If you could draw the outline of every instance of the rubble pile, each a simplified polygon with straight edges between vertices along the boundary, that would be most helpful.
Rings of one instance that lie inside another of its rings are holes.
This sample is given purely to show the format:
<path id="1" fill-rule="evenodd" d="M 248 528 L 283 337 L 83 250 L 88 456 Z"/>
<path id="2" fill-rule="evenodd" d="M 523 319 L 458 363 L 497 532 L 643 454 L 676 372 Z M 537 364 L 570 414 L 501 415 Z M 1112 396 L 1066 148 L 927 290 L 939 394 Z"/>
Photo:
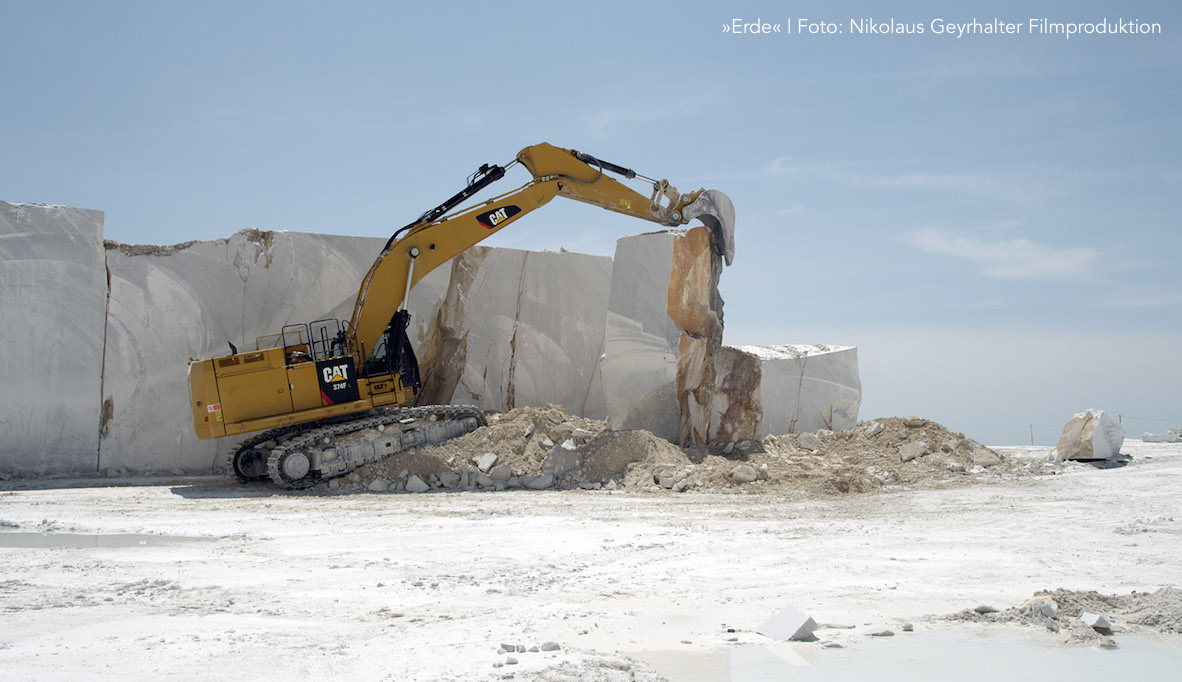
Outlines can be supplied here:
<path id="1" fill-rule="evenodd" d="M 341 492 L 424 492 L 431 490 L 573 489 L 642 492 L 720 492 L 724 493 L 793 492 L 833 495 L 870 492 L 915 486 L 953 484 L 985 474 L 1063 467 L 1057 462 L 1016 463 L 980 444 L 933 421 L 916 417 L 890 418 L 861 423 L 854 429 L 836 432 L 826 430 L 753 439 L 717 445 L 682 448 L 647 431 L 636 429 L 613 430 L 601 421 L 569 415 L 560 407 L 552 405 L 540 408 L 521 408 L 489 416 L 489 426 L 441 445 L 420 448 L 368 466 L 324 485 Z"/>
<path id="2" fill-rule="evenodd" d="M 1182 635 L 1182 588 L 1165 587 L 1152 592 L 1132 592 L 1126 595 L 1104 594 L 1093 591 L 1075 591 L 1066 589 L 1044 590 L 1037 592 L 1021 605 L 1001 610 L 986 606 L 980 606 L 947 616 L 948 620 L 992 624 L 1013 624 L 1043 628 L 1056 633 L 1063 633 L 1070 642 L 1090 644 L 1098 641 L 1102 644 L 1116 645 L 1108 637 L 1115 634 L 1149 631 Z"/>

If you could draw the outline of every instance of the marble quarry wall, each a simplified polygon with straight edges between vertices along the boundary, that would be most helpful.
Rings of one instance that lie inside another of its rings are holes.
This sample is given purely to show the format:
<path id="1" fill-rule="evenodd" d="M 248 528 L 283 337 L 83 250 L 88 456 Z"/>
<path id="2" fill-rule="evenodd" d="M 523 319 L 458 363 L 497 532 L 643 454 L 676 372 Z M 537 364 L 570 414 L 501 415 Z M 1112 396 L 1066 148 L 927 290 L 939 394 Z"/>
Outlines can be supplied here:
<path id="1" fill-rule="evenodd" d="M 0 415 L 0 473 L 45 474 L 104 470 L 207 470 L 220 466 L 233 440 L 199 441 L 191 431 L 185 360 L 227 354 L 230 341 L 241 350 L 254 347 L 256 336 L 278 332 L 285 324 L 351 315 L 357 285 L 385 240 L 245 229 L 226 239 L 157 247 L 103 243 L 101 211 L 0 202 L 0 382 L 22 397 Z M 475 247 L 422 279 L 410 294 L 411 335 L 422 369 L 424 403 L 472 403 L 491 410 L 554 403 L 573 414 L 607 420 L 613 428 L 644 428 L 670 440 L 688 444 L 721 443 L 769 434 L 853 426 L 861 397 L 855 349 L 791 346 L 731 348 L 722 344 L 723 306 L 717 287 L 723 267 L 704 227 L 636 235 L 618 240 L 615 257 Z"/>

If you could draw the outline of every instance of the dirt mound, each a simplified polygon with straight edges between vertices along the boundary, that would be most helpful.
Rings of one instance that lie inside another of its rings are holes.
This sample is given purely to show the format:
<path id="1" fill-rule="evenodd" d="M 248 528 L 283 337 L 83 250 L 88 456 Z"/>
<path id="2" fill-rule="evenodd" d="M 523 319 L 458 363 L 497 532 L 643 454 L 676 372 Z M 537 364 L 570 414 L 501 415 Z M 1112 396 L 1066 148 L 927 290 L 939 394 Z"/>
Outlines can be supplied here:
<path id="1" fill-rule="evenodd" d="M 1182 588 L 1165 587 L 1153 592 L 1135 592 L 1125 595 L 1112 595 L 1089 591 L 1075 591 L 1063 589 L 1037 591 L 1025 604 L 1001 610 L 983 613 L 970 609 L 948 616 L 947 620 L 995 624 L 1013 624 L 1036 627 L 1065 633 L 1069 641 L 1080 643 L 1105 642 L 1109 634 L 1147 630 L 1182 635 Z M 1088 627 L 1080 618 L 1086 613 L 1102 616 L 1111 627 L 1105 628 Z"/>
<path id="2" fill-rule="evenodd" d="M 682 448 L 643 430 L 609 430 L 604 422 L 571 416 L 560 407 L 519 408 L 503 414 L 490 414 L 488 426 L 439 446 L 424 447 L 363 468 L 328 486 L 340 490 L 405 491 L 412 476 L 421 480 L 411 487 L 459 489 L 572 488 L 640 491 L 769 492 L 833 495 L 870 492 L 911 486 L 956 485 L 980 475 L 1015 471 L 1018 467 L 990 449 L 935 422 L 917 417 L 895 417 L 860 423 L 855 429 L 841 432 L 825 431 L 777 436 L 701 448 Z"/>
<path id="3" fill-rule="evenodd" d="M 584 482 L 607 484 L 613 481 L 627 481 L 632 488 L 652 486 L 653 472 L 683 468 L 690 463 L 684 452 L 677 446 L 645 430 L 631 430 L 617 431 L 605 430 L 585 447 L 583 473 Z M 647 473 L 649 478 L 646 482 L 642 476 Z"/>
<path id="4" fill-rule="evenodd" d="M 404 490 L 410 476 L 416 476 L 435 488 L 454 488 L 497 487 L 494 482 L 484 486 L 479 486 L 479 474 L 487 475 L 493 466 L 509 466 L 512 476 L 499 487 L 521 487 L 521 477 L 541 475 L 541 462 L 551 450 L 570 439 L 577 448 L 597 436 L 605 427 L 604 422 L 568 415 L 561 407 L 548 406 L 539 408 L 519 408 L 506 413 L 488 415 L 488 426 L 440 445 L 418 448 L 386 460 L 362 467 L 345 478 L 336 487 L 354 490 L 367 489 L 376 480 L 386 481 L 390 490 Z"/>

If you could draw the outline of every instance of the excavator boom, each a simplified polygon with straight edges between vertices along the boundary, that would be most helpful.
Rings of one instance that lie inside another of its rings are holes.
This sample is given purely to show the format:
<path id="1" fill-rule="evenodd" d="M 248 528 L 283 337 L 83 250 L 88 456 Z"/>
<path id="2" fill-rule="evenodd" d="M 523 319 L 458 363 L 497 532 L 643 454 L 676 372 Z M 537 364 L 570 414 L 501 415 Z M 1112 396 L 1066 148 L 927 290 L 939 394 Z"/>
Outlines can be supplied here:
<path id="1" fill-rule="evenodd" d="M 569 198 L 637 218 L 673 227 L 699 219 L 713 231 L 715 247 L 729 265 L 733 260 L 734 209 L 728 197 L 717 190 L 702 190 L 682 195 L 665 180 L 651 180 L 622 167 L 582 153 L 543 143 L 522 149 L 512 163 L 502 166 L 481 166 L 476 182 L 393 235 L 361 283 L 350 322 L 361 352 L 374 349 L 395 312 L 405 305 L 406 295 L 415 283 L 435 268 L 558 196 Z M 532 179 L 523 186 L 453 215 L 448 213 L 519 163 L 532 174 Z M 652 195 L 647 198 L 604 172 L 607 171 L 651 183 Z"/>

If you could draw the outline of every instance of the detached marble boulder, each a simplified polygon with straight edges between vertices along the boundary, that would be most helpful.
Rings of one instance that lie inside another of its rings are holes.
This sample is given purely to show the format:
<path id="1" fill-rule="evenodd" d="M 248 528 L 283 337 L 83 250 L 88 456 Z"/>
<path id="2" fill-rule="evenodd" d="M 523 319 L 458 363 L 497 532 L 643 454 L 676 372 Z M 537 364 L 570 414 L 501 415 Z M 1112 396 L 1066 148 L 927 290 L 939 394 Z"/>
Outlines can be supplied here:
<path id="1" fill-rule="evenodd" d="M 1117 458 L 1126 433 L 1122 425 L 1108 413 L 1102 410 L 1091 409 L 1074 415 L 1065 426 L 1060 440 L 1054 451 L 1058 458 L 1064 460 L 1108 460 Z"/>
<path id="2" fill-rule="evenodd" d="M 0 470 L 39 475 L 96 471 L 98 461 L 107 281 L 102 234 L 104 217 L 101 211 L 37 204 L 16 204 L 0 201 L 0 383 L 6 394 L 4 410 L 0 410 Z"/>

